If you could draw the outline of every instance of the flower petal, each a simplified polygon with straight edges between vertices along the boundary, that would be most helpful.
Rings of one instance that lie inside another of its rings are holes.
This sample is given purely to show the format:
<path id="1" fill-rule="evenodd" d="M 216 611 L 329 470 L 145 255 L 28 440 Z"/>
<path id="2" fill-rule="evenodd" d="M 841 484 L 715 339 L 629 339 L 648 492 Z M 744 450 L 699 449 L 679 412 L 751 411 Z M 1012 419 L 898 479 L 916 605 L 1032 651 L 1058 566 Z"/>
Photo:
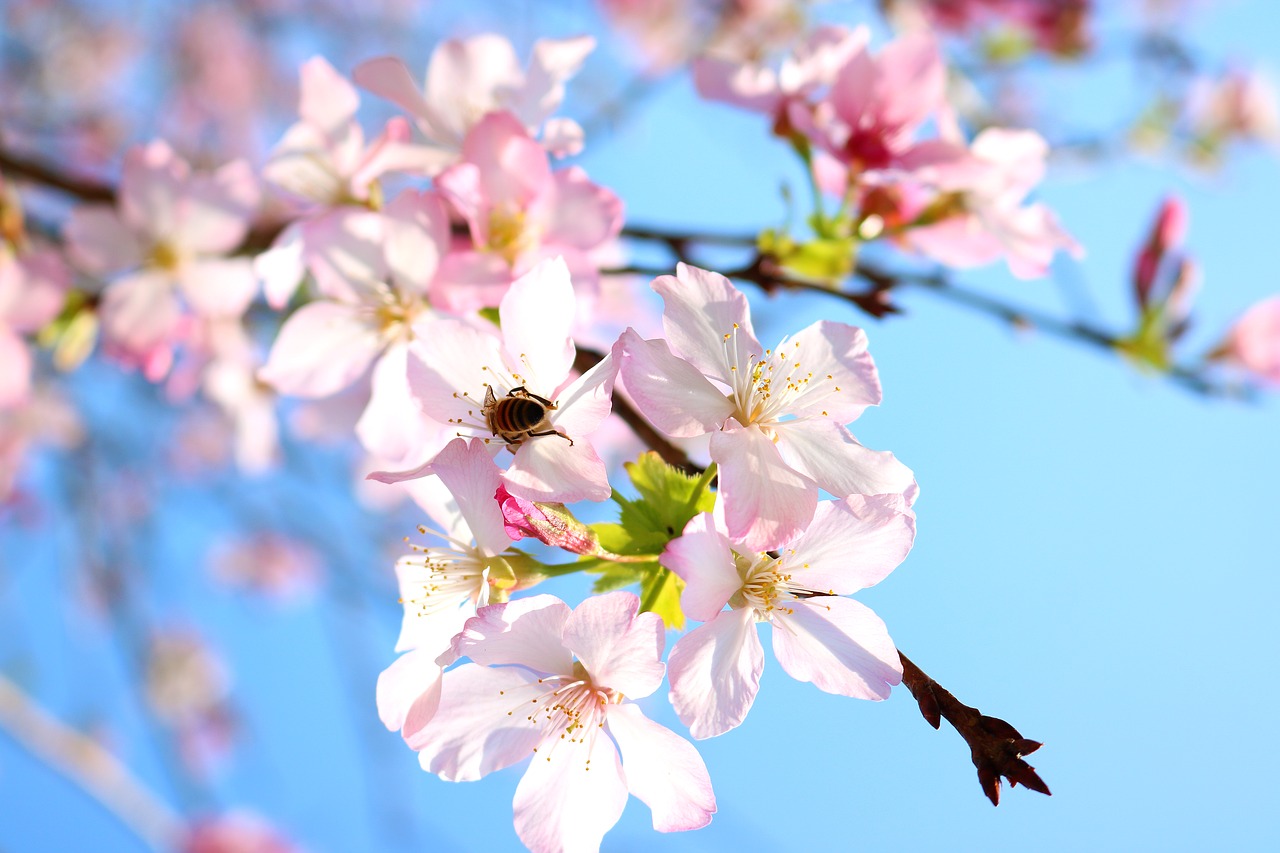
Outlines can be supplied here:
<path id="1" fill-rule="evenodd" d="M 719 467 L 720 490 L 724 500 L 727 531 L 732 540 L 742 542 L 749 551 L 763 551 L 775 548 L 795 538 L 809 522 L 816 507 L 818 490 L 814 482 L 788 465 L 773 442 L 757 427 L 738 427 L 733 419 L 723 431 L 711 434 L 710 455 Z"/>
<path id="2" fill-rule="evenodd" d="M 621 370 L 627 391 L 635 401 L 642 414 L 660 430 L 672 437 L 687 438 L 717 430 L 733 412 L 734 408 L 727 395 L 712 385 L 693 364 L 672 354 L 664 340 L 643 340 L 629 327 L 620 338 L 623 355 Z"/>
<path id="3" fill-rule="evenodd" d="M 876 700 L 888 698 L 891 686 L 901 682 L 902 670 L 900 658 L 883 622 L 874 612 L 857 601 L 840 597 L 824 597 L 792 602 L 788 614 L 777 618 L 773 635 L 774 652 L 781 666 L 796 680 L 812 682 L 824 692 L 864 699 Z"/>
<path id="4" fill-rule="evenodd" d="M 29 394 L 32 362 L 30 353 L 24 340 L 4 325 L 0 323 L 0 410 L 17 405 L 25 401 Z"/>
<path id="5" fill-rule="evenodd" d="M 545 202 L 549 217 L 545 223 L 544 241 L 548 243 L 571 246 L 584 251 L 593 249 L 618 235 L 623 223 L 623 204 L 616 194 L 590 181 L 584 171 L 578 167 L 571 167 L 553 173 L 550 197 Z"/>
<path id="6" fill-rule="evenodd" d="M 634 702 L 608 706 L 607 728 L 616 741 L 622 756 L 624 774 L 629 791 L 651 808 L 654 829 L 661 832 L 693 830 L 707 825 L 718 808 L 705 763 L 693 745 L 669 729 L 647 718 Z"/>
<path id="7" fill-rule="evenodd" d="M 581 436 L 571 442 L 560 435 L 545 435 L 523 440 L 504 478 L 512 495 L 535 501 L 570 503 L 582 500 L 604 501 L 612 494 L 604 464 L 589 441 Z"/>
<path id="8" fill-rule="evenodd" d="M 278 310 L 287 304 L 305 274 L 303 225 L 296 222 L 286 227 L 269 248 L 254 259 L 254 271 L 263 284 L 264 295 L 269 305 Z"/>
<path id="9" fill-rule="evenodd" d="M 648 696 L 660 686 L 665 672 L 661 657 L 665 643 L 664 626 L 661 618 L 655 613 L 638 614 L 640 598 L 632 593 L 621 590 L 589 597 L 576 608 L 565 624 L 563 635 L 565 645 L 575 653 L 590 675 L 594 684 L 611 688 L 633 698 Z"/>
<path id="10" fill-rule="evenodd" d="M 405 739 L 408 745 L 419 752 L 419 762 L 423 769 L 449 781 L 472 781 L 516 763 L 530 755 L 542 736 L 541 728 L 530 724 L 525 710 L 532 698 L 546 691 L 532 674 L 514 667 L 493 668 L 471 664 L 460 666 L 445 673 L 442 680 L 440 704 L 430 722 Z"/>
<path id="11" fill-rule="evenodd" d="M 75 264 L 91 274 L 102 275 L 118 272 L 142 263 L 143 247 L 138 239 L 113 208 L 103 205 L 87 205 L 73 208 L 63 231 L 70 257 Z"/>
<path id="12" fill-rule="evenodd" d="M 820 502 L 810 525 L 802 536 L 790 544 L 785 561 L 793 582 L 813 590 L 845 595 L 878 583 L 905 559 L 913 544 L 916 527 L 915 516 L 902 495 L 880 495 L 869 497 L 852 495 L 842 500 Z"/>
<path id="13" fill-rule="evenodd" d="M 551 424 L 572 437 L 589 435 L 597 429 L 609 414 L 612 408 L 612 388 L 617 374 L 617 362 L 610 352 L 597 364 L 558 393 L 556 397 L 557 409 L 550 414 Z"/>
<path id="14" fill-rule="evenodd" d="M 809 378 L 803 385 L 804 390 L 794 397 L 786 410 L 798 418 L 809 416 L 827 418 L 840 424 L 855 420 L 868 406 L 878 404 L 883 396 L 875 365 L 867 351 L 867 340 L 864 331 L 854 326 L 823 320 L 810 325 L 792 337 L 788 343 L 779 345 L 778 351 L 788 350 L 801 371 L 807 371 Z"/>
<path id="15" fill-rule="evenodd" d="M 532 853 L 591 853 L 598 850 L 604 835 L 619 819 L 627 801 L 628 793 L 617 751 L 612 742 L 600 729 L 593 727 L 585 733 L 585 742 L 562 740 L 540 746 L 517 788 L 514 799 L 514 823 L 517 834 Z"/>
<path id="16" fill-rule="evenodd" d="M 370 398 L 356 425 L 356 433 L 363 447 L 376 457 L 394 468 L 418 465 L 429 452 L 444 445 L 453 435 L 454 430 L 425 417 L 409 388 L 407 376 L 407 345 L 397 342 L 388 347 L 372 366 Z"/>
<path id="17" fill-rule="evenodd" d="M 575 298 L 567 265 L 562 258 L 542 262 L 512 283 L 499 308 L 500 324 L 509 363 L 534 393 L 550 393 L 562 383 L 572 367 L 576 350 L 569 333 L 575 317 Z"/>
<path id="18" fill-rule="evenodd" d="M 180 271 L 177 280 L 185 298 L 194 310 L 202 316 L 214 318 L 232 318 L 241 316 L 252 301 L 257 292 L 258 282 L 251 259 L 243 257 L 231 258 L 205 258 L 191 262 Z"/>
<path id="19" fill-rule="evenodd" d="M 350 385 L 365 372 L 383 346 L 379 335 L 359 312 L 350 306 L 326 302 L 314 302 L 302 307 L 286 321 L 272 347 L 266 364 L 259 372 L 259 378 L 282 393 L 310 397 L 323 397 L 334 393 Z"/>
<path id="20" fill-rule="evenodd" d="M 469 620 L 454 644 L 455 652 L 485 666 L 516 664 L 542 674 L 566 674 L 572 671 L 572 655 L 562 642 L 564 626 L 571 612 L 566 603 L 551 595 L 538 595 L 479 608 L 476 616 Z"/>
<path id="21" fill-rule="evenodd" d="M 501 483 L 501 473 L 482 441 L 453 439 L 434 457 L 432 470 L 449 489 L 480 550 L 491 556 L 502 552 L 512 543 L 506 533 L 503 516 L 495 495 Z"/>
<path id="22" fill-rule="evenodd" d="M 399 106 L 414 117 L 426 117 L 430 111 L 414 79 L 402 60 L 388 55 L 368 60 L 355 67 L 351 78 L 362 88 Z"/>
<path id="23" fill-rule="evenodd" d="M 669 698 L 680 719 L 689 727 L 691 735 L 697 739 L 718 736 L 740 725 L 749 711 L 757 694 L 764 664 L 763 649 L 757 632 L 754 611 L 749 607 L 724 612 L 680 638 L 672 649 L 668 659 L 668 676 L 672 687 Z"/>
<path id="24" fill-rule="evenodd" d="M 731 365 L 746 371 L 751 355 L 760 360 L 764 351 L 753 332 L 748 301 L 723 275 L 681 263 L 677 265 L 677 276 L 659 276 L 650 285 L 664 300 L 663 325 L 666 337 L 673 351 L 693 364 L 704 374 L 732 386 Z"/>
<path id="25" fill-rule="evenodd" d="M 669 542 L 660 559 L 661 564 L 676 573 L 686 584 L 681 596 L 681 609 L 691 619 L 707 623 L 718 615 L 732 596 L 742 588 L 743 580 L 736 567 L 730 543 L 727 537 L 715 528 L 711 513 L 700 513 L 687 524 L 681 536 Z"/>
<path id="26" fill-rule="evenodd" d="M 397 287 L 417 295 L 425 295 L 449 246 L 449 229 L 448 216 L 438 195 L 429 191 L 419 192 L 407 190 L 401 192 L 385 209 L 384 227 L 385 237 L 384 249 L 387 267 Z"/>
<path id="27" fill-rule="evenodd" d="M 773 426 L 778 437 L 777 448 L 789 466 L 811 478 L 820 487 L 834 496 L 843 497 L 853 494 L 905 494 L 914 486 L 914 473 L 887 451 L 873 451 L 859 444 L 846 429 L 834 422 L 822 420 L 788 421 Z"/>
<path id="28" fill-rule="evenodd" d="M 416 733 L 431 719 L 439 705 L 442 669 L 435 661 L 435 655 L 424 649 L 411 651 L 401 656 L 378 676 L 376 688 L 376 699 L 379 717 L 388 730 Z"/>
<path id="29" fill-rule="evenodd" d="M 168 340 L 177 327 L 182 311 L 172 287 L 169 275 L 160 271 L 144 270 L 113 282 L 104 292 L 100 308 L 100 315 L 106 340 L 140 353 Z"/>
<path id="30" fill-rule="evenodd" d="M 424 413 L 434 420 L 449 425 L 460 422 L 479 426 L 484 423 L 482 409 L 486 385 L 492 385 L 496 396 L 503 396 L 510 388 L 504 384 L 508 379 L 502 361 L 500 341 L 497 336 L 460 320 L 442 319 L 414 325 L 415 342 L 410 349 L 407 372 L 410 388 Z"/>
<path id="31" fill-rule="evenodd" d="M 354 119 L 359 106 L 359 97 L 353 86 L 322 56 L 315 56 L 303 63 L 300 70 L 299 116 L 305 122 L 324 132 L 328 136 L 334 136 L 347 124 Z"/>

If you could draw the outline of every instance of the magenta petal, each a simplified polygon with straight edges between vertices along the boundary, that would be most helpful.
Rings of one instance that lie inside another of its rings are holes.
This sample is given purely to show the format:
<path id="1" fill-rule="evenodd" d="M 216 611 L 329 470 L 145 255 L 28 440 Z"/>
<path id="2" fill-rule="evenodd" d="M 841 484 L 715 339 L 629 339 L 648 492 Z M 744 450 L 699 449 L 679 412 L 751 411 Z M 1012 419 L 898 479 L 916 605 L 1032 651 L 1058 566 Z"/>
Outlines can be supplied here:
<path id="1" fill-rule="evenodd" d="M 778 547 L 794 539 L 810 521 L 817 504 L 818 489 L 814 482 L 788 465 L 773 442 L 757 427 L 736 427 L 713 433 L 709 453 L 719 467 L 720 487 L 725 506 L 725 517 L 729 538 L 742 542 L 747 550 L 763 551 Z"/>
<path id="2" fill-rule="evenodd" d="M 559 853 L 597 851 L 605 834 L 617 822 L 626 804 L 628 793 L 617 751 L 608 736 L 593 726 L 583 734 L 583 740 L 558 740 L 539 748 L 517 788 L 514 799 L 514 825 L 519 838 L 532 853 Z"/>
<path id="3" fill-rule="evenodd" d="M 540 728 L 530 724 L 525 709 L 531 706 L 531 699 L 545 692 L 545 687 L 536 683 L 536 676 L 515 667 L 491 668 L 472 664 L 460 666 L 445 673 L 442 680 L 440 703 L 430 722 L 405 739 L 409 746 L 419 752 L 419 761 L 422 768 L 448 781 L 472 781 L 516 763 L 530 755 L 542 736 Z"/>
<path id="4" fill-rule="evenodd" d="M 571 672 L 573 657 L 562 641 L 564 625 L 572 612 L 564 602 L 552 595 L 537 595 L 502 604 L 490 605 L 479 609 L 476 616 L 469 620 L 454 645 L 458 654 L 467 656 L 477 663 L 488 666 L 516 664 L 542 674 Z"/>
<path id="5" fill-rule="evenodd" d="M 706 622 L 714 619 L 728 602 L 730 598 L 742 588 L 743 580 L 736 567 L 730 543 L 726 536 L 714 527 L 711 513 L 700 513 L 687 524 L 681 536 L 669 542 L 660 559 L 660 563 L 676 573 L 687 584 L 681 596 L 681 608 L 690 619 Z"/>
<path id="6" fill-rule="evenodd" d="M 796 680 L 811 682 L 825 692 L 857 698 L 876 700 L 887 698 L 892 686 L 901 682 L 902 670 L 900 658 L 883 622 L 872 610 L 851 599 L 836 596 L 792 602 L 788 614 L 779 617 L 773 633 L 774 652 L 781 666 Z"/>
<path id="7" fill-rule="evenodd" d="M 634 703 L 611 705 L 607 711 L 607 728 L 617 743 L 622 756 L 624 774 L 629 791 L 651 808 L 654 829 L 661 832 L 688 831 L 707 825 L 716 811 L 716 801 L 707 769 L 696 748 L 686 740 L 665 727 L 648 719 Z"/>
<path id="8" fill-rule="evenodd" d="M 668 675 L 672 688 L 669 698 L 681 721 L 689 726 L 691 735 L 697 739 L 718 736 L 740 725 L 749 711 L 757 694 L 764 663 L 763 649 L 756 630 L 755 613 L 750 607 L 724 612 L 682 637 L 671 650 L 668 662 Z"/>
<path id="9" fill-rule="evenodd" d="M 663 340 L 644 341 L 631 329 L 626 329 L 621 338 L 623 357 L 621 369 L 626 389 L 635 401 L 642 414 L 660 430 L 673 437 L 691 437 L 717 430 L 733 412 L 734 407 L 726 395 L 709 382 L 698 368 L 689 362 L 674 356 Z"/>
<path id="10" fill-rule="evenodd" d="M 613 689 L 631 698 L 639 698 L 652 694 L 661 683 L 666 669 L 660 659 L 666 639 L 662 619 L 653 613 L 638 614 L 640 599 L 631 592 L 615 591 L 606 594 L 589 597 L 576 608 L 565 624 L 563 636 L 565 645 L 573 651 L 591 676 L 593 683 Z"/>

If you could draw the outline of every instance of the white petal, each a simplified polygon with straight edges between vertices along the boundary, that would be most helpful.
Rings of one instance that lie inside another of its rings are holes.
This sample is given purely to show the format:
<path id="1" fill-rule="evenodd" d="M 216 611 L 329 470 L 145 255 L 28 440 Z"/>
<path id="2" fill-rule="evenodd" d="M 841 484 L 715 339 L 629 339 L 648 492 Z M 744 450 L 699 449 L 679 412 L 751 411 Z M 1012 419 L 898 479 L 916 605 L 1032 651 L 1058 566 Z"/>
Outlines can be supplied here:
<path id="1" fill-rule="evenodd" d="M 593 367 L 562 390 L 556 397 L 557 409 L 550 413 L 550 420 L 555 427 L 571 437 L 586 436 L 594 432 L 609 414 L 612 408 L 612 388 L 617 374 L 617 363 L 611 352 Z"/>
<path id="2" fill-rule="evenodd" d="M 259 373 L 260 378 L 282 393 L 300 396 L 321 397 L 335 393 L 351 384 L 365 372 L 383 346 L 377 331 L 369 326 L 367 319 L 350 306 L 327 302 L 315 302 L 302 307 L 286 321 L 272 347 L 267 363 Z"/>
<path id="3" fill-rule="evenodd" d="M 793 581 L 816 591 L 849 594 L 878 583 L 905 559 L 913 543 L 916 527 L 914 514 L 901 495 L 880 495 L 869 497 L 853 495 L 842 500 L 820 502 L 812 522 L 803 535 L 789 546 L 784 561 Z"/>
<path id="4" fill-rule="evenodd" d="M 501 482 L 501 473 L 482 442 L 454 439 L 433 459 L 433 471 L 450 491 L 479 548 L 490 556 L 501 553 L 512 543 L 505 531 L 503 516 L 495 495 Z"/>
<path id="5" fill-rule="evenodd" d="M 562 383 L 572 367 L 575 350 L 570 334 L 575 314 L 575 298 L 568 269 L 562 258 L 539 263 L 533 270 L 516 280 L 503 298 L 499 310 L 504 346 L 521 381 L 526 382 L 533 393 L 548 393 Z"/>
<path id="6" fill-rule="evenodd" d="M 400 657 L 378 676 L 376 688 L 376 701 L 380 719 L 389 730 L 398 731 L 406 728 L 406 722 L 412 717 L 414 733 L 419 730 L 432 718 L 439 704 L 442 669 L 434 661 L 435 656 L 425 651 L 409 651 Z"/>
<path id="7" fill-rule="evenodd" d="M 715 529 L 711 514 L 702 512 L 687 524 L 681 536 L 669 542 L 660 559 L 661 564 L 675 572 L 687 584 L 680 599 L 683 612 L 691 619 L 706 622 L 715 618 L 728 602 L 730 598 L 742 588 L 743 581 L 736 568 L 730 542 L 723 533 Z"/>
<path id="8" fill-rule="evenodd" d="M 443 319 L 416 324 L 414 328 L 415 342 L 411 347 L 407 368 L 409 385 L 424 413 L 432 419 L 445 424 L 459 420 L 467 424 L 480 425 L 484 423 L 482 411 L 486 385 L 492 385 L 496 396 L 504 396 L 510 389 L 501 353 L 501 343 L 496 335 L 459 320 Z"/>
<path id="9" fill-rule="evenodd" d="M 853 494 L 904 494 L 914 485 L 913 472 L 896 459 L 891 452 L 870 450 L 859 444 L 847 430 L 832 421 L 815 419 L 774 424 L 774 429 L 778 437 L 777 449 L 791 467 L 809 477 L 830 494 L 841 497 Z"/>
<path id="10" fill-rule="evenodd" d="M 870 405 L 877 405 L 883 398 L 877 372 L 867 348 L 866 334 L 858 327 L 823 320 L 808 326 L 778 348 L 785 351 L 808 377 L 802 392 L 793 398 L 788 408 L 789 413 L 801 418 L 809 416 L 827 418 L 841 424 L 854 420 Z"/>
<path id="11" fill-rule="evenodd" d="M 727 395 L 712 385 L 694 365 L 673 355 L 664 340 L 643 341 L 632 329 L 626 329 L 621 338 L 623 357 L 621 370 L 627 390 L 635 401 L 641 413 L 660 430 L 671 436 L 685 438 L 704 434 L 719 428 L 735 409 Z"/>
<path id="12" fill-rule="evenodd" d="M 796 680 L 812 682 L 825 692 L 857 698 L 876 700 L 888 698 L 891 686 L 901 682 L 902 669 L 899 656 L 883 622 L 872 610 L 851 599 L 836 596 L 791 602 L 791 612 L 776 617 L 773 635 L 774 652 L 781 666 Z"/>
<path id="13" fill-rule="evenodd" d="M 654 830 L 665 832 L 693 830 L 707 825 L 716 811 L 716 803 L 706 766 L 695 747 L 677 734 L 644 716 L 639 707 L 631 702 L 608 707 L 607 726 L 621 752 L 627 788 L 651 808 Z"/>
<path id="14" fill-rule="evenodd" d="M 668 675 L 672 688 L 669 698 L 681 721 L 689 726 L 691 735 L 697 739 L 718 736 L 740 725 L 749 711 L 758 692 L 764 660 L 753 611 L 749 607 L 720 613 L 713 619 L 682 637 L 671 650 L 668 662 Z"/>
<path id="15" fill-rule="evenodd" d="M 603 501 L 610 497 L 611 492 L 604 464 L 589 441 L 581 436 L 572 442 L 559 435 L 545 435 L 524 439 L 504 477 L 510 492 L 518 497 L 534 501 L 572 503 L 580 500 Z"/>
<path id="16" fill-rule="evenodd" d="M 677 276 L 661 276 L 654 279 L 650 287 L 664 298 L 663 329 L 673 351 L 693 364 L 704 374 L 732 386 L 731 365 L 747 371 L 750 355 L 760 360 L 764 351 L 752 331 L 748 300 L 722 275 L 681 263 L 677 267 Z"/>
<path id="17" fill-rule="evenodd" d="M 585 733 L 585 742 L 561 740 L 540 744 L 516 791 L 514 799 L 514 824 L 521 841 L 534 853 L 598 853 L 603 836 L 617 822 L 625 806 L 628 795 L 617 751 L 608 736 L 593 726 Z"/>
<path id="18" fill-rule="evenodd" d="M 563 637 L 565 645 L 573 651 L 591 676 L 593 683 L 616 690 L 632 698 L 641 698 L 654 692 L 661 683 L 665 672 L 661 657 L 665 642 L 664 626 L 661 618 L 653 613 L 638 614 L 640 599 L 634 594 L 623 590 L 589 597 L 576 608 L 565 624 Z"/>
<path id="19" fill-rule="evenodd" d="M 813 481 L 799 473 L 786 463 L 772 441 L 758 427 L 730 428 L 712 435 L 709 453 L 718 466 L 720 487 L 725 506 L 725 518 L 729 537 L 744 544 L 750 551 L 763 551 L 778 547 L 795 538 L 808 524 L 816 507 L 818 490 Z"/>
<path id="20" fill-rule="evenodd" d="M 572 655 L 562 642 L 563 628 L 571 612 L 563 601 L 551 595 L 538 595 L 501 604 L 491 605 L 479 609 L 476 616 L 469 620 L 455 644 L 455 651 L 482 665 L 516 664 L 542 674 L 566 674 L 572 671 Z"/>
<path id="21" fill-rule="evenodd" d="M 182 268 L 177 280 L 187 301 L 196 312 L 206 317 L 218 318 L 239 317 L 249 306 L 257 292 L 257 278 L 250 258 L 234 258 L 207 258 L 194 261 Z"/>

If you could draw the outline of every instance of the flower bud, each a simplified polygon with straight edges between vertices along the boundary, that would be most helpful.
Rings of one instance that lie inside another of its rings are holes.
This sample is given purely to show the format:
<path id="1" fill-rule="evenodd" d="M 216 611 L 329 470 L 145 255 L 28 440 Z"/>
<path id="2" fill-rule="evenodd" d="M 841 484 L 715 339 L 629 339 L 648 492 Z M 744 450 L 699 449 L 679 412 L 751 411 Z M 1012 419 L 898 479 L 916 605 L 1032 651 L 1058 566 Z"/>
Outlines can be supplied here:
<path id="1" fill-rule="evenodd" d="M 596 555 L 602 553 L 594 531 L 576 519 L 563 503 L 542 503 L 525 500 L 509 494 L 504 485 L 499 485 L 495 497 L 500 506 L 507 535 L 514 540 L 525 538 L 535 538 L 544 543 L 579 555 Z"/>

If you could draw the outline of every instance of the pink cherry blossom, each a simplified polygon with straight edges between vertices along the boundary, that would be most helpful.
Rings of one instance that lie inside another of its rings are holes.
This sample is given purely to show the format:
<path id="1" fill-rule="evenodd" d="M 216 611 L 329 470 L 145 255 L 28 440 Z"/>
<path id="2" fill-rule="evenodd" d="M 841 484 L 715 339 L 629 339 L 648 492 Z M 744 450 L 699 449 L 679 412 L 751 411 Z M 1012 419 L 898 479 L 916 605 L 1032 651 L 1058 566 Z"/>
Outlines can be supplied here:
<path id="1" fill-rule="evenodd" d="M 32 361 L 29 349 L 22 335 L 36 331 L 57 316 L 70 285 L 70 275 L 59 255 L 51 250 L 43 249 L 16 255 L 5 242 L 0 242 L 0 409 L 19 405 L 27 399 L 30 391 Z"/>
<path id="2" fill-rule="evenodd" d="M 616 367 L 612 354 L 577 379 L 571 375 L 576 349 L 570 334 L 575 312 L 575 297 L 567 266 L 561 258 L 543 262 L 513 284 L 499 307 L 500 335 L 461 320 L 441 319 L 423 325 L 409 351 L 408 382 L 424 413 L 460 435 L 480 436 L 496 453 L 504 444 L 497 428 L 485 415 L 486 398 L 503 401 L 515 394 L 551 403 L 544 407 L 548 429 L 506 442 L 513 455 L 503 480 L 510 493 L 527 500 L 568 503 L 580 500 L 605 500 L 611 493 L 605 467 L 589 439 L 611 410 L 611 393 Z M 397 474 L 381 472 L 370 477 L 387 483 L 420 477 L 430 466 Z"/>
<path id="3" fill-rule="evenodd" d="M 105 341 L 145 361 L 154 351 L 167 347 L 179 331 L 181 318 L 187 310 L 206 317 L 232 317 L 241 315 L 257 291 L 257 283 L 250 259 L 227 256 L 244 239 L 259 198 L 258 185 L 247 162 L 237 160 L 210 174 L 195 172 L 162 140 L 130 149 L 125 155 L 117 208 L 87 204 L 72 211 L 64 233 L 71 259 L 87 272 L 103 278 L 114 277 L 103 292 L 100 311 Z"/>
<path id="4" fill-rule="evenodd" d="M 261 818 L 248 812 L 234 811 L 211 818 L 204 818 L 192 823 L 180 848 L 181 853 L 301 853 L 302 849 Z"/>
<path id="5" fill-rule="evenodd" d="M 1201 77 L 1194 82 L 1188 94 L 1186 105 L 1186 119 L 1193 133 L 1208 142 L 1216 144 L 1233 138 L 1274 144 L 1280 140 L 1280 111 L 1276 89 L 1268 77 L 1256 71 L 1234 67 L 1216 77 Z"/>
<path id="6" fill-rule="evenodd" d="M 300 120 L 288 129 L 263 168 L 264 178 L 314 206 L 305 216 L 284 230 L 269 251 L 259 256 L 255 264 L 269 302 L 278 309 L 287 302 L 313 257 L 321 252 L 333 226 L 328 217 L 341 214 L 346 206 L 368 207 L 378 179 L 388 171 L 400 170 L 435 173 L 446 164 L 437 152 L 411 143 L 411 129 L 404 118 L 389 120 L 380 136 L 367 143 L 356 115 L 359 103 L 357 91 L 323 57 L 315 57 L 302 64 L 299 106 Z"/>
<path id="7" fill-rule="evenodd" d="M 218 319 L 206 321 L 201 330 L 208 357 L 200 378 L 204 394 L 220 408 L 232 425 L 235 462 L 241 470 L 252 473 L 265 471 L 277 463 L 280 451 L 278 422 L 276 412 L 276 395 L 258 380 L 263 357 L 260 348 L 239 320 Z"/>
<path id="8" fill-rule="evenodd" d="M 897 651 L 883 624 L 868 608 L 844 596 L 879 582 L 904 560 L 914 540 L 915 518 L 902 496 L 878 496 L 821 502 L 808 529 L 775 556 L 734 545 L 706 512 L 690 522 L 681 537 L 671 542 L 660 560 L 686 582 L 681 605 L 688 616 L 706 623 L 680 639 L 670 653 L 671 702 L 696 739 L 717 736 L 741 724 L 754 701 L 765 661 L 755 625 L 761 622 L 774 626 L 774 652 L 784 670 L 797 680 L 810 681 L 825 692 L 865 699 L 886 699 L 891 686 L 900 682 L 902 670 Z"/>
<path id="9" fill-rule="evenodd" d="M 928 35 L 915 33 L 903 36 L 887 46 L 873 58 L 865 46 L 853 53 L 838 71 L 826 97 L 811 108 L 797 102 L 790 104 L 789 119 L 792 125 L 847 166 L 855 177 L 864 170 L 889 168 L 915 146 L 915 134 L 922 124 L 945 104 L 946 71 L 936 44 Z"/>
<path id="10" fill-rule="evenodd" d="M 406 652 L 378 677 L 377 702 L 380 718 L 389 729 L 400 730 L 408 738 L 428 722 L 439 704 L 441 667 L 437 659 L 452 663 L 451 642 L 466 621 L 490 600 L 490 562 L 508 548 L 512 541 L 504 531 L 504 521 L 494 497 L 501 475 L 481 443 L 454 439 L 435 459 L 430 470 L 435 476 L 417 483 L 413 494 L 437 529 L 420 529 L 440 539 L 442 544 L 416 548 L 416 554 L 401 557 L 395 565 L 405 614 L 396 650 Z"/>
<path id="11" fill-rule="evenodd" d="M 1274 296 L 1252 306 L 1240 317 L 1228 334 L 1226 343 L 1222 348 L 1223 356 L 1262 381 L 1280 387 L 1280 296 Z"/>
<path id="12" fill-rule="evenodd" d="M 565 82 L 577 72 L 596 43 L 589 35 L 560 40 L 542 39 L 534 43 L 529 69 L 521 70 L 510 42 L 496 34 L 482 34 L 466 40 L 449 39 L 436 48 L 429 63 L 424 88 L 419 90 L 404 62 L 394 57 L 380 57 L 361 64 L 352 74 L 359 85 L 401 107 L 414 119 L 424 136 L 447 156 L 456 156 L 472 128 L 490 112 L 507 111 L 532 135 L 542 132 L 546 149 L 557 155 L 578 153 L 582 146 L 582 129 L 568 119 L 549 119 L 565 97 Z"/>
<path id="13" fill-rule="evenodd" d="M 1042 180 L 1049 146 L 1035 131 L 989 128 L 979 133 L 967 150 L 953 141 L 943 140 L 922 144 L 900 158 L 901 170 L 867 176 L 871 182 L 902 180 L 916 182 L 940 194 L 918 213 L 926 221 L 903 230 L 901 239 L 911 248 L 948 266 L 964 268 L 985 265 L 1003 257 L 1013 274 L 1023 279 L 1045 276 L 1053 257 L 1060 248 L 1080 257 L 1082 248 L 1059 224 L 1054 214 L 1042 203 L 1025 204 L 1026 195 Z"/>
<path id="14" fill-rule="evenodd" d="M 352 384 L 372 367 L 373 382 L 371 398 L 355 430 L 365 448 L 398 466 L 421 463 L 423 443 L 444 444 L 439 431 L 418 416 L 405 379 L 406 361 L 415 323 L 427 310 L 425 297 L 448 246 L 448 219 L 439 199 L 429 192 L 404 191 L 382 213 L 354 210 L 325 220 L 323 249 L 316 254 L 314 271 L 321 298 L 302 307 L 287 319 L 259 376 L 282 393 L 308 397 L 329 396 Z"/>
<path id="15" fill-rule="evenodd" d="M 651 695 L 663 681 L 664 623 L 655 613 L 638 613 L 639 598 L 628 592 L 615 592 L 589 598 L 573 610 L 554 596 L 542 595 L 479 609 L 455 641 L 453 649 L 473 662 L 444 673 L 439 713 L 406 742 L 419 753 L 420 766 L 448 781 L 471 781 L 533 756 L 513 799 L 515 828 L 522 842 L 536 853 L 597 850 L 603 837 L 620 817 L 630 792 L 651 807 L 654 828 L 663 832 L 697 829 L 708 824 L 717 807 L 706 768 L 692 744 L 644 716 L 633 700 Z"/>
<path id="16" fill-rule="evenodd" d="M 497 304 L 510 282 L 547 257 L 563 256 L 585 298 L 595 294 L 599 269 L 591 254 L 619 235 L 623 219 L 622 203 L 615 194 L 591 182 L 578 166 L 552 172 L 547 155 L 511 113 L 491 113 L 474 126 L 462 146 L 462 161 L 439 175 L 435 184 L 469 225 L 472 247 L 449 253 L 431 296 L 434 303 L 457 312 Z"/>
<path id="17" fill-rule="evenodd" d="M 820 320 L 770 350 L 762 347 L 753 333 L 747 299 L 722 275 L 681 264 L 675 276 L 659 276 L 651 285 L 664 299 L 666 340 L 645 341 L 629 330 L 621 339 L 623 381 L 643 413 L 663 432 L 678 439 L 711 433 L 710 456 L 717 463 L 729 535 L 756 550 L 766 550 L 793 539 L 808 525 L 817 505 L 819 488 L 838 496 L 914 492 L 913 474 L 890 453 L 871 451 L 859 444 L 843 426 L 882 399 L 879 381 L 862 329 Z"/>
<path id="18" fill-rule="evenodd" d="M 1139 307 L 1146 308 L 1150 302 L 1162 263 L 1167 256 L 1181 246 L 1187 230 L 1188 214 L 1185 202 L 1177 196 L 1170 196 L 1162 202 L 1147 238 L 1135 259 L 1133 278 L 1134 294 Z"/>
<path id="19" fill-rule="evenodd" d="M 870 37 L 866 26 L 851 30 L 841 27 L 828 26 L 818 28 L 794 49 L 777 70 L 754 62 L 735 62 L 713 57 L 697 59 L 693 65 L 694 81 L 700 95 L 706 99 L 723 102 L 766 115 L 773 121 L 778 132 L 785 133 L 789 127 L 787 112 L 793 102 L 803 104 L 820 89 L 832 85 L 837 73 L 853 54 L 864 49 Z"/>

